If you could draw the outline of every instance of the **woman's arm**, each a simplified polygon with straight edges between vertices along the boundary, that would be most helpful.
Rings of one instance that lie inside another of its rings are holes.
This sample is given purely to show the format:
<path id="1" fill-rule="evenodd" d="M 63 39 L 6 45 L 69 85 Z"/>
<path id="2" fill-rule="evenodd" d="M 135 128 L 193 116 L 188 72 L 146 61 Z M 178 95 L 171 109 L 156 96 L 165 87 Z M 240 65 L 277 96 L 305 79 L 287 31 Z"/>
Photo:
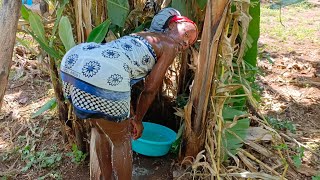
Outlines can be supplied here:
<path id="1" fill-rule="evenodd" d="M 144 90 L 141 93 L 138 99 L 136 110 L 136 114 L 132 122 L 133 126 L 133 139 L 135 139 L 139 138 L 142 134 L 143 129 L 142 120 L 149 107 L 153 101 L 159 89 L 159 88 L 163 81 L 166 72 L 168 67 L 170 66 L 174 59 L 176 54 L 173 50 L 169 50 L 172 52 L 168 52 L 161 56 L 151 71 L 145 82 Z"/>

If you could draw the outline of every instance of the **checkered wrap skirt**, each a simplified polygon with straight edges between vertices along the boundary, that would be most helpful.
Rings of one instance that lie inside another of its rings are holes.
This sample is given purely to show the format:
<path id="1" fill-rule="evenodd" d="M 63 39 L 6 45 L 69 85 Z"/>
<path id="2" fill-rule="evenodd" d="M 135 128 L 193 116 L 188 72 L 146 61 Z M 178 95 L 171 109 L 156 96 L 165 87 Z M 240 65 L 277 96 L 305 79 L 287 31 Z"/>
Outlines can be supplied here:
<path id="1" fill-rule="evenodd" d="M 96 87 L 73 77 L 65 73 L 61 72 L 61 77 L 63 80 L 63 90 L 66 97 L 68 99 L 72 102 L 76 114 L 80 119 L 95 118 L 104 118 L 111 121 L 119 122 L 128 118 L 130 113 L 130 91 L 126 92 L 123 92 L 108 90 Z"/>

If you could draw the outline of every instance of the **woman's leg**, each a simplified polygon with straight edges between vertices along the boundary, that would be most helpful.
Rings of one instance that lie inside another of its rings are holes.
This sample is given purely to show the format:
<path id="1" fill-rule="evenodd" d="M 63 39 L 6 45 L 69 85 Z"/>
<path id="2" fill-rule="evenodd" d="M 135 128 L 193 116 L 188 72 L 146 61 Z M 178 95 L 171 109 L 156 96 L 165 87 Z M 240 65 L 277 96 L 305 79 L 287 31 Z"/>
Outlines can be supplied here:
<path id="1" fill-rule="evenodd" d="M 110 141 L 109 145 L 111 153 L 112 171 L 115 179 L 124 180 L 130 180 L 132 177 L 132 162 L 131 139 L 130 124 L 129 119 L 119 123 L 117 123 L 103 119 L 94 119 L 92 121 L 94 125 L 108 137 Z"/>
<path id="2" fill-rule="evenodd" d="M 92 127 L 91 131 L 90 150 L 90 179 L 93 180 L 110 180 L 112 176 L 111 152 L 111 144 L 109 141 L 102 132 L 99 132 L 96 127 Z"/>

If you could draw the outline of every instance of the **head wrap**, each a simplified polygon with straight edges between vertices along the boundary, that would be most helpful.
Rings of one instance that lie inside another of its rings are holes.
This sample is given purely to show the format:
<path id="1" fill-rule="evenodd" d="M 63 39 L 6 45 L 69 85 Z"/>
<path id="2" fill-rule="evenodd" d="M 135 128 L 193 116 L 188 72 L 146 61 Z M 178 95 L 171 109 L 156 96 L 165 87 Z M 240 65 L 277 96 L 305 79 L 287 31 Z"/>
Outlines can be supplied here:
<path id="1" fill-rule="evenodd" d="M 194 22 L 188 18 L 184 16 L 175 16 L 177 15 L 173 16 L 169 21 L 169 24 L 173 22 L 178 22 L 176 23 L 181 22 L 187 22 L 191 23 L 196 26 L 195 22 Z"/>
<path id="2" fill-rule="evenodd" d="M 174 16 L 181 16 L 180 12 L 178 10 L 168 7 L 170 8 L 165 8 L 160 11 L 159 12 L 159 13 L 154 16 L 149 29 L 150 32 L 162 32 L 164 31 L 166 27 L 165 26 L 169 18 L 173 17 Z"/>

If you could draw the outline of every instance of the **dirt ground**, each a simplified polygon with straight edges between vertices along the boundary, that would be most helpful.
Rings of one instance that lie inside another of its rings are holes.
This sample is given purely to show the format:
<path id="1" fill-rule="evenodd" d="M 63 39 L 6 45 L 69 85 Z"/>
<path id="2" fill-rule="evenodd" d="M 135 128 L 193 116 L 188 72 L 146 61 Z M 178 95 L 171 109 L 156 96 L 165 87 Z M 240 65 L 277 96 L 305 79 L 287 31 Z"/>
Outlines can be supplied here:
<path id="1" fill-rule="evenodd" d="M 303 164 L 319 173 L 320 169 L 320 158 L 319 154 L 320 150 L 320 52 L 320 1 L 310 1 L 304 5 L 289 6 L 282 9 L 282 24 L 278 21 L 279 12 L 276 17 L 268 10 L 262 10 L 261 19 L 261 34 L 259 42 L 260 59 L 258 63 L 260 71 L 257 81 L 262 89 L 262 95 L 261 110 L 267 116 L 276 118 L 280 120 L 292 122 L 296 126 L 297 132 L 289 135 L 319 153 L 317 156 L 309 152 L 304 153 Z M 305 175 L 309 174 L 306 169 Z"/>
<path id="2" fill-rule="evenodd" d="M 266 10 L 261 12 L 261 34 L 259 42 L 259 60 L 258 65 L 260 70 L 257 81 L 261 88 L 261 110 L 265 115 L 282 120 L 288 120 L 297 126 L 296 134 L 290 134 L 300 142 L 307 145 L 320 153 L 320 102 L 320 53 L 320 1 L 313 0 L 309 8 L 297 8 L 295 12 L 291 6 L 282 9 L 282 26 L 278 19 L 279 11 L 273 12 Z M 49 76 L 43 72 L 46 68 L 31 54 L 29 50 L 21 46 L 17 46 L 15 50 L 15 56 L 5 97 L 3 108 L 0 114 L 0 176 L 4 179 L 72 179 L 85 180 L 89 179 L 88 161 L 79 164 L 72 162 L 76 157 L 70 155 L 72 145 L 64 142 L 60 133 L 60 128 L 54 112 L 50 111 L 34 119 L 30 118 L 32 114 L 48 101 L 53 95 Z M 174 156 L 170 154 L 160 158 L 147 157 L 134 153 L 134 162 L 133 179 L 150 179 L 161 180 L 172 179 L 172 167 L 175 163 Z M 307 152 L 303 158 L 303 163 L 312 169 L 318 171 L 320 170 L 320 157 Z M 315 29 L 315 31 L 302 31 L 302 35 L 293 30 L 301 26 L 300 21 L 307 21 L 303 28 L 307 29 Z M 282 32 L 292 30 L 286 34 Z M 38 152 L 37 155 L 31 152 Z"/>

